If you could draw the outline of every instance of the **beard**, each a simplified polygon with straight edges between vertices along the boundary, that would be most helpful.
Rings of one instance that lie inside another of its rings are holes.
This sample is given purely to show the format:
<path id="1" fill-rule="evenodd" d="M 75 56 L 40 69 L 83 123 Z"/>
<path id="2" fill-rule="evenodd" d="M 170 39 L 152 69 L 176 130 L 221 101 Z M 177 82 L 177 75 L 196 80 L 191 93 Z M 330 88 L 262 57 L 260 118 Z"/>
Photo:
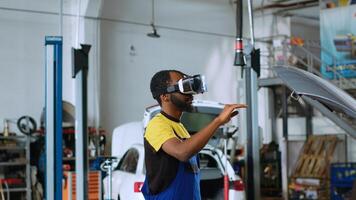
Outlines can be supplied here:
<path id="1" fill-rule="evenodd" d="M 193 111 L 193 107 L 191 103 L 189 102 L 184 101 L 175 96 L 175 94 L 171 94 L 171 101 L 176 107 L 182 111 L 190 112 Z"/>

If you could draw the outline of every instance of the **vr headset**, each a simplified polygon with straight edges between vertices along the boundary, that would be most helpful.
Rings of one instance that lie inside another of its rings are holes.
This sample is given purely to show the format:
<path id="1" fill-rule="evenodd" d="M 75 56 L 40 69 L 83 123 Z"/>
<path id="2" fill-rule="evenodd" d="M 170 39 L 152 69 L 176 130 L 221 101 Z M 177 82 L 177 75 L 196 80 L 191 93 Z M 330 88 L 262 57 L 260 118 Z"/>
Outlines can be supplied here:
<path id="1" fill-rule="evenodd" d="M 206 78 L 202 75 L 195 75 L 193 76 L 187 76 L 181 79 L 177 82 L 177 84 L 170 86 L 167 87 L 167 92 L 170 93 L 179 92 L 185 94 L 197 94 L 206 92 L 207 90 L 205 79 Z"/>

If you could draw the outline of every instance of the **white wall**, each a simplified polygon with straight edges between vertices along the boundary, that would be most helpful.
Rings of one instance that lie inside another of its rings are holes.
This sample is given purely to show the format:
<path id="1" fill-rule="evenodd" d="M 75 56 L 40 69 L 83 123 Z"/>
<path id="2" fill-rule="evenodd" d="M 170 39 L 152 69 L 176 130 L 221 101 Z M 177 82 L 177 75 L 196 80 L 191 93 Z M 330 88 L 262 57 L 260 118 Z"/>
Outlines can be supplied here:
<path id="1" fill-rule="evenodd" d="M 0 54 L 1 63 L 0 72 L 0 90 L 2 94 L 0 100 L 0 117 L 1 123 L 4 118 L 17 118 L 23 115 L 29 115 L 39 119 L 44 103 L 44 39 L 46 35 L 56 35 L 58 30 L 56 24 L 57 18 L 53 16 L 31 14 L 19 12 L 1 10 L 0 15 L 0 45 L 1 43 Z"/>
<path id="2" fill-rule="evenodd" d="M 155 24 L 159 27 L 199 31 L 208 33 L 213 33 L 224 34 L 234 36 L 235 34 L 235 10 L 229 1 L 205 0 L 155 0 Z M 148 25 L 151 23 L 151 0 L 141 1 L 143 0 L 104 0 L 102 7 L 102 17 L 108 19 L 114 19 L 127 22 L 131 22 Z"/>
<path id="3" fill-rule="evenodd" d="M 148 27 L 143 27 L 126 24 L 120 24 L 104 21 L 102 24 L 102 38 L 101 42 L 102 48 L 102 101 L 102 121 L 105 127 L 111 130 L 116 126 L 129 121 L 142 119 L 143 113 L 145 107 L 156 103 L 152 98 L 149 88 L 150 80 L 154 73 L 163 69 L 177 69 L 189 74 L 195 74 L 202 73 L 206 75 L 208 80 L 208 93 L 196 98 L 215 100 L 227 103 L 233 101 L 236 97 L 236 93 L 234 87 L 236 84 L 236 73 L 233 66 L 232 43 L 233 39 L 221 37 L 191 33 L 182 33 L 175 31 L 161 29 L 159 33 L 163 37 L 156 39 L 147 37 L 146 33 L 150 31 Z M 135 51 L 130 53 L 130 46 L 135 47 Z"/>
<path id="4" fill-rule="evenodd" d="M 189 74 L 196 74 L 201 73 L 207 75 L 209 92 L 196 98 L 214 100 L 226 103 L 236 101 L 236 69 L 233 65 L 233 50 L 235 30 L 234 15 L 234 10 L 228 2 L 206 1 L 156 1 L 156 24 L 161 38 L 156 39 L 145 36 L 151 31 L 151 27 L 147 26 L 151 20 L 150 1 L 108 1 L 103 4 L 102 14 L 105 19 L 117 19 L 115 20 L 101 20 L 101 49 L 102 87 L 101 117 L 103 126 L 110 131 L 115 127 L 126 122 L 142 119 L 143 113 L 145 107 L 156 103 L 152 98 L 149 88 L 150 80 L 154 73 L 163 69 L 177 69 Z M 131 51 L 132 46 L 135 50 Z"/>
<path id="5" fill-rule="evenodd" d="M 45 71 L 45 48 L 44 44 L 45 36 L 52 35 L 59 35 L 59 16 L 55 14 L 59 9 L 59 5 L 58 1 L 46 1 L 38 0 L 29 2 L 17 0 L 18 1 L 0 1 L 0 8 L 0 42 L 1 46 L 0 51 L 0 57 L 1 61 L 0 68 L 0 90 L 2 93 L 0 100 L 0 122 L 4 119 L 16 119 L 21 116 L 25 115 L 29 115 L 35 118 L 38 123 L 44 105 Z M 77 1 L 69 1 L 64 3 L 63 30 L 63 99 L 74 104 L 74 82 L 71 76 L 71 47 L 75 46 L 77 41 L 77 18 L 74 14 L 77 10 Z M 93 117 L 94 89 L 93 77 L 95 73 L 90 71 L 97 69 L 96 50 L 97 43 L 96 39 L 98 23 L 96 19 L 85 19 L 81 18 L 79 29 L 79 42 L 94 44 L 90 53 L 89 91 L 89 114 Z M 17 131 L 15 124 L 10 124 L 10 130 Z M 1 132 L 4 124 L 0 123 L 0 128 Z M 83 9 L 85 13 L 85 5 Z"/>

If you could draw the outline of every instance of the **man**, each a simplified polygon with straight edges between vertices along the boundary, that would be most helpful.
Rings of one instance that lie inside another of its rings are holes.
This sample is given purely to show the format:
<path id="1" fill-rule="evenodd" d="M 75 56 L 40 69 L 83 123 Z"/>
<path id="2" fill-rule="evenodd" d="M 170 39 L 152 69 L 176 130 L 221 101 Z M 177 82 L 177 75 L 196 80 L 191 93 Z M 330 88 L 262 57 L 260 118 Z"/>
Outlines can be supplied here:
<path id="1" fill-rule="evenodd" d="M 247 107 L 243 104 L 226 104 L 220 115 L 204 128 L 198 132 L 191 136 L 180 122 L 180 118 L 183 111 L 192 111 L 192 106 L 193 94 L 202 93 L 206 90 L 204 80 L 200 75 L 192 76 L 187 76 L 181 72 L 174 70 L 165 70 L 156 73 L 151 80 L 150 88 L 154 99 L 156 99 L 161 107 L 161 113 L 157 114 L 149 123 L 146 129 L 144 138 L 146 173 L 146 178 L 143 186 L 141 190 L 145 198 L 149 200 L 200 200 L 200 180 L 198 162 L 196 154 L 205 146 L 214 133 L 219 127 L 227 122 L 238 113 L 235 109 Z"/>

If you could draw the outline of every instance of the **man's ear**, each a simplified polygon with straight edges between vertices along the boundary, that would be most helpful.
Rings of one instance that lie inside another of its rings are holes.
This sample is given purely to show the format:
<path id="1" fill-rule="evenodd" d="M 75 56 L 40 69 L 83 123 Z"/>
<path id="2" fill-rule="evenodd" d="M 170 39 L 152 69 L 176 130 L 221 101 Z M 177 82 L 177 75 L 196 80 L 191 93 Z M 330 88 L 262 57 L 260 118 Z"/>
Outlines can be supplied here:
<path id="1" fill-rule="evenodd" d="M 161 94 L 160 97 L 162 102 L 168 102 L 169 100 L 169 94 Z"/>

